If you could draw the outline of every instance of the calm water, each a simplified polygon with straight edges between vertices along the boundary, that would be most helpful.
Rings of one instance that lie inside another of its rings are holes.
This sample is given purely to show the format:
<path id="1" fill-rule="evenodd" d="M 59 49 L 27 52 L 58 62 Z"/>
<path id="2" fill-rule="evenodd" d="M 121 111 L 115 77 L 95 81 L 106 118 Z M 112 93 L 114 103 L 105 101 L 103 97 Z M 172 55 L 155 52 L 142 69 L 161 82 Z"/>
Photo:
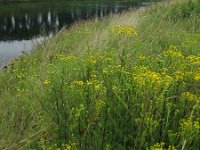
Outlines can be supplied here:
<path id="1" fill-rule="evenodd" d="M 85 20 L 91 18 L 96 17 L 100 18 L 105 16 L 112 12 L 113 13 L 118 13 L 125 10 L 129 9 L 131 7 L 143 7 L 147 3 L 140 3 L 116 1 L 109 0 L 109 2 L 80 1 L 62 2 L 56 2 L 52 3 L 44 2 L 22 3 L 14 3 L 0 4 L 0 68 L 4 65 L 10 60 L 18 56 L 23 52 L 29 52 L 33 46 L 57 32 L 64 26 L 69 26 L 76 21 L 81 20 Z"/>

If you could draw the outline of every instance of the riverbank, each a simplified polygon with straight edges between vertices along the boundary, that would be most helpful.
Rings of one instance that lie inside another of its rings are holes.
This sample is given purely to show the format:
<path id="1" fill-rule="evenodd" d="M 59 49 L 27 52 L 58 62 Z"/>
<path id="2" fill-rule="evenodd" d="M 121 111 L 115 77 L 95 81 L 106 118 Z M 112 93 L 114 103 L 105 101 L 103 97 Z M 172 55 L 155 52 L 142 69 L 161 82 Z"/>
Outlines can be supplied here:
<path id="1" fill-rule="evenodd" d="M 44 2 L 51 1 L 49 2 L 63 1 L 85 1 L 83 0 L 0 0 L 0 3 L 4 3 L 17 2 Z M 142 2 L 144 1 L 142 0 L 125 0 L 127 1 Z M 158 1 L 162 1 L 160 0 L 146 0 L 149 2 L 150 1 L 155 1 L 153 2 Z M 93 1 L 108 1 L 106 0 L 90 0 Z M 118 0 L 112 0 L 115 1 L 120 1 Z"/>
<path id="2" fill-rule="evenodd" d="M 102 18 L 106 16 L 111 13 L 119 13 L 133 7 L 145 7 L 148 3 L 136 4 L 135 2 L 115 1 L 97 1 L 86 0 L 82 1 L 58 1 L 50 3 L 48 2 L 18 3 L 14 3 L 0 4 L 0 65 L 0 69 L 4 65 L 8 63 L 8 61 L 18 56 L 22 51 L 27 53 L 31 48 L 34 44 L 31 44 L 33 40 L 38 37 L 43 38 L 50 36 L 57 33 L 64 26 L 71 26 L 75 22 L 82 20 L 87 20 L 93 18 Z"/>
<path id="3" fill-rule="evenodd" d="M 196 2 L 178 1 L 179 0 L 150 6 L 144 10 L 133 10 L 117 15 L 111 15 L 103 19 L 77 23 L 69 29 L 64 29 L 55 36 L 39 45 L 30 55 L 21 56 L 17 61 L 13 61 L 0 75 L 0 149 L 55 149 L 59 148 L 72 149 L 168 149 L 198 149 L 200 137 L 199 129 L 200 93 L 200 72 L 199 67 L 200 56 L 199 52 L 200 46 L 200 16 Z"/>

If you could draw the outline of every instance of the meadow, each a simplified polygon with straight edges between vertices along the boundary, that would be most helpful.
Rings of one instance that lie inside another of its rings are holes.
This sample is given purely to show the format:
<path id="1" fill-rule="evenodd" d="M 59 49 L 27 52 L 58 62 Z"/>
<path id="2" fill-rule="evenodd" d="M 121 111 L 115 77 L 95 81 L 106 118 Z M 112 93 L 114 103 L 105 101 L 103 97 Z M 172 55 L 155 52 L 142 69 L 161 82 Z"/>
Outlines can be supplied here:
<path id="1" fill-rule="evenodd" d="M 25 54 L 14 60 L 0 72 L 0 149 L 10 149 L 73 150 L 80 149 L 95 150 L 125 149 L 144 150 L 198 150 L 200 146 L 200 43 L 200 14 L 199 1 L 175 0 L 154 4 L 144 9 L 135 9 L 116 15 L 111 15 L 103 19 L 77 23 L 68 29 L 64 29 L 54 36 L 36 47 L 31 54 Z"/>

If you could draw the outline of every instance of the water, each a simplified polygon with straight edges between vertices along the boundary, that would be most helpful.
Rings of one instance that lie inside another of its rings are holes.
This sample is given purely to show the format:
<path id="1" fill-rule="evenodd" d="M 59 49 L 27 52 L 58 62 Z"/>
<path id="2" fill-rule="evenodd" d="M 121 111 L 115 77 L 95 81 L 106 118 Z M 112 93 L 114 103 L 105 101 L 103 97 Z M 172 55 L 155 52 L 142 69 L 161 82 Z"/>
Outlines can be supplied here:
<path id="1" fill-rule="evenodd" d="M 64 26 L 69 26 L 76 21 L 80 20 L 84 20 L 96 17 L 100 18 L 105 16 L 112 12 L 113 13 L 118 13 L 122 11 L 126 10 L 131 7 L 142 7 L 146 3 L 140 3 L 121 1 L 115 1 L 109 0 L 108 2 L 96 1 L 91 1 L 85 0 L 85 1 L 51 2 L 40 2 L 18 3 L 12 3 L 0 4 L 0 68 L 8 63 L 12 59 L 16 58 L 18 56 L 23 52 L 29 52 L 35 44 L 42 41 L 51 35 L 57 32 Z"/>

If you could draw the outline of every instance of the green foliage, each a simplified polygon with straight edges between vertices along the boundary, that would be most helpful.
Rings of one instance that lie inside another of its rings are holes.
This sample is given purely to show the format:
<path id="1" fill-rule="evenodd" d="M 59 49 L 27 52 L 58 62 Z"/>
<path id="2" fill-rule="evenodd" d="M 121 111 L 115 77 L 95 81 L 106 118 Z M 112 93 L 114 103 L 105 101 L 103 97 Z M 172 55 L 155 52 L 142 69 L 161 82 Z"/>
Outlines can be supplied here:
<path id="1" fill-rule="evenodd" d="M 196 16 L 200 16 L 199 11 L 199 2 L 195 3 L 191 2 L 193 1 L 188 1 L 187 4 L 179 4 L 171 7 L 171 10 L 169 11 L 168 18 L 169 19 L 176 21 L 181 20 L 179 19 L 184 19 L 192 17 L 193 15 Z"/>
<path id="2" fill-rule="evenodd" d="M 111 17 L 102 21 L 90 22 L 72 27 L 40 45 L 30 56 L 22 56 L 1 73 L 0 78 L 0 148 L 21 149 L 103 149 L 182 149 L 198 149 L 200 137 L 199 113 L 200 109 L 200 59 L 199 50 L 200 46 L 199 23 L 199 18 L 198 14 L 185 16 L 185 12 L 191 12 L 186 2 L 177 5 L 161 6 L 155 6 L 138 15 L 141 20 L 135 27 L 131 23 L 123 25 L 121 20 L 119 26 L 115 26 Z M 117 16 L 117 19 L 129 19 L 133 12 L 128 12 L 121 16 Z M 176 11 L 179 16 L 175 21 L 171 14 Z M 191 30 L 191 20 L 195 21 Z M 180 6 L 178 10 L 173 9 Z"/>

